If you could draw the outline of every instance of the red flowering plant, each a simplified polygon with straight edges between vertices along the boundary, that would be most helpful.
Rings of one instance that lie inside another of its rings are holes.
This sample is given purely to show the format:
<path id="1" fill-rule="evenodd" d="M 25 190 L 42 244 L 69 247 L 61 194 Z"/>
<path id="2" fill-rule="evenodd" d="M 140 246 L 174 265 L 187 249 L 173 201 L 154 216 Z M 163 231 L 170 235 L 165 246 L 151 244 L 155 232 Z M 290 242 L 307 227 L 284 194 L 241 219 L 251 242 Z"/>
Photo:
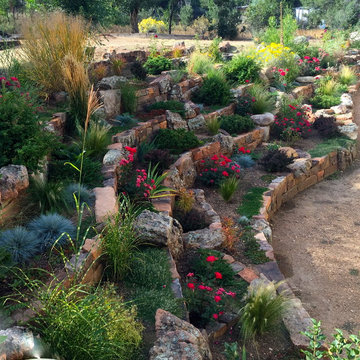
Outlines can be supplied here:
<path id="1" fill-rule="evenodd" d="M 168 174 L 166 172 L 161 174 L 157 171 L 158 165 L 157 163 L 154 167 L 150 162 L 148 169 L 135 169 L 135 159 L 136 149 L 125 145 L 125 149 L 127 152 L 127 157 L 120 160 L 119 182 L 121 191 L 136 200 L 147 200 L 171 195 L 175 195 L 175 191 L 162 185 L 162 184 Z"/>
<path id="2" fill-rule="evenodd" d="M 219 186 L 225 179 L 229 177 L 234 176 L 239 179 L 240 175 L 240 165 L 235 162 L 224 155 L 214 155 L 206 160 L 200 160 L 200 168 L 198 174 L 198 178 L 200 182 L 208 186 Z"/>
<path id="3" fill-rule="evenodd" d="M 303 56 L 305 57 L 299 59 L 298 61 L 300 69 L 300 74 L 304 76 L 316 76 L 321 74 L 324 69 L 322 69 L 321 65 L 322 59 L 329 55 L 324 52 L 320 52 L 320 58 L 313 56 L 314 57 L 308 56 Z"/>
<path id="4" fill-rule="evenodd" d="M 271 132 L 274 137 L 281 139 L 287 142 L 292 142 L 302 137 L 308 137 L 311 131 L 311 124 L 309 120 L 309 112 L 311 112 L 311 107 L 297 104 L 293 104 L 283 101 L 280 110 L 279 114 L 275 117 L 275 121 L 271 129 Z"/>
<path id="5" fill-rule="evenodd" d="M 212 320 L 216 320 L 225 312 L 238 310 L 243 293 L 245 292 L 246 286 L 241 280 L 236 281 L 234 277 L 235 273 L 227 262 L 221 259 L 221 254 L 214 251 L 200 250 L 193 262 L 194 271 L 187 274 L 184 286 L 184 293 L 191 318 L 198 322 L 198 325 L 203 326 Z"/>

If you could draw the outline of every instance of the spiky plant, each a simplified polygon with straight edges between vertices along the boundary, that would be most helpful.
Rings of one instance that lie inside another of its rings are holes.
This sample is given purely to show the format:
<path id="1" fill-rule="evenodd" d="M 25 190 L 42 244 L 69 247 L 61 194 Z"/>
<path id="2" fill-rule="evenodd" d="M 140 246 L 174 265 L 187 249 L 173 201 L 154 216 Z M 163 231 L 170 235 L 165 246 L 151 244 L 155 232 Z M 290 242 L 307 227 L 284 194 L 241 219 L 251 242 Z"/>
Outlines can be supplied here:
<path id="1" fill-rule="evenodd" d="M 214 118 L 212 118 L 206 121 L 206 125 L 208 130 L 211 135 L 216 135 L 219 131 L 221 124 L 222 123 L 218 120 L 220 119 L 216 117 Z"/>
<path id="2" fill-rule="evenodd" d="M 241 316 L 242 332 L 245 338 L 250 338 L 254 339 L 257 335 L 261 335 L 270 330 L 279 323 L 284 312 L 287 308 L 289 304 L 289 300 L 284 293 L 276 294 L 276 291 L 281 284 L 281 283 L 274 284 L 273 282 L 269 283 L 262 282 L 249 288 L 248 293 L 245 298 L 247 304 L 240 310 Z"/>
<path id="3" fill-rule="evenodd" d="M 2 248 L 10 254 L 13 262 L 17 264 L 20 263 L 25 263 L 29 261 L 36 255 L 40 252 L 41 240 L 32 232 L 21 226 L 18 226 L 13 229 L 7 230 L 0 233 L 0 248 Z"/>
<path id="4" fill-rule="evenodd" d="M 231 176 L 222 182 L 220 186 L 220 193 L 223 198 L 226 202 L 229 202 L 232 198 L 240 183 L 240 179 L 239 181 L 235 176 Z"/>
<path id="5" fill-rule="evenodd" d="M 251 106 L 251 110 L 253 114 L 262 114 L 267 112 L 271 112 L 274 109 L 275 105 L 275 101 L 273 96 L 262 85 L 258 84 L 254 84 L 248 91 L 252 98 Z"/>
<path id="6" fill-rule="evenodd" d="M 53 214 L 43 215 L 33 220 L 28 224 L 28 228 L 37 238 L 40 242 L 41 249 L 45 250 L 54 246 L 61 246 L 66 244 L 68 238 L 73 238 L 75 234 L 75 227 L 71 221 L 58 214 L 54 213 Z"/>
<path id="7" fill-rule="evenodd" d="M 255 161 L 252 159 L 251 155 L 242 154 L 238 154 L 234 156 L 233 155 L 232 160 L 241 166 L 241 168 L 250 168 L 254 166 L 255 165 Z"/>
<path id="8" fill-rule="evenodd" d="M 345 65 L 341 67 L 339 75 L 339 82 L 344 85 L 351 85 L 356 83 L 357 79 L 357 77 L 354 71 L 348 66 Z"/>
<path id="9" fill-rule="evenodd" d="M 74 196 L 74 194 L 76 198 L 80 198 L 80 206 L 84 203 L 89 204 L 87 205 L 91 206 L 94 200 L 92 194 L 88 189 L 86 186 L 77 184 L 73 183 L 75 184 L 70 184 L 64 189 L 63 193 L 63 197 L 67 205 L 72 208 L 76 208 L 76 204 Z"/>

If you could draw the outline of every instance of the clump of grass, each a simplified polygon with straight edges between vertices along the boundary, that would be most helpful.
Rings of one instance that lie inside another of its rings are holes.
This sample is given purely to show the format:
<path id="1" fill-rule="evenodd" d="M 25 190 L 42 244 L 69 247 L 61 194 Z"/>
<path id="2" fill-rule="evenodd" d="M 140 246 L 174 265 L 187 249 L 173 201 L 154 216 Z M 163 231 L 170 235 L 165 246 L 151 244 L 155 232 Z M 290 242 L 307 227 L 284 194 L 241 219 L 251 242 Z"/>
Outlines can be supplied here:
<path id="1" fill-rule="evenodd" d="M 187 71 L 190 73 L 194 73 L 199 75 L 203 75 L 208 73 L 214 69 L 214 64 L 212 59 L 208 56 L 199 52 L 194 52 L 190 57 L 187 67 Z"/>
<path id="2" fill-rule="evenodd" d="M 267 112 L 271 112 L 274 109 L 275 105 L 274 97 L 261 85 L 259 84 L 254 84 L 248 91 L 253 100 L 251 103 L 251 112 L 254 114 L 262 114 Z"/>
<path id="3" fill-rule="evenodd" d="M 261 335 L 275 327 L 281 320 L 282 315 L 288 307 L 289 301 L 284 293 L 276 294 L 277 289 L 281 283 L 276 284 L 272 283 L 265 283 L 263 282 L 249 287 L 247 296 L 246 297 L 246 304 L 241 311 L 241 315 L 242 333 L 246 339 L 255 339 L 256 336 Z"/>
<path id="4" fill-rule="evenodd" d="M 348 148 L 352 143 L 353 145 L 355 141 L 347 138 L 345 137 L 335 137 L 337 138 L 332 138 L 324 141 L 316 145 L 313 149 L 309 150 L 309 154 L 313 157 L 320 157 L 324 156 L 333 151 L 343 148 Z"/>
<path id="5" fill-rule="evenodd" d="M 351 85 L 356 83 L 357 79 L 357 77 L 354 71 L 348 66 L 345 65 L 341 67 L 339 75 L 339 82 L 344 85 Z"/>
<path id="6" fill-rule="evenodd" d="M 229 202 L 232 198 L 240 183 L 240 180 L 235 177 L 236 176 L 232 176 L 230 177 L 221 183 L 220 188 L 220 193 L 223 199 L 227 202 Z"/>
<path id="7" fill-rule="evenodd" d="M 137 106 L 136 88 L 132 85 L 127 83 L 123 83 L 121 86 L 121 97 L 122 111 L 126 113 L 133 114 L 136 112 Z"/>
<path id="8" fill-rule="evenodd" d="M 74 17 L 61 12 L 53 12 L 55 13 L 38 14 L 33 16 L 27 21 L 23 22 L 21 31 L 24 37 L 22 48 L 26 65 L 26 72 L 28 77 L 37 84 L 39 85 L 45 96 L 50 95 L 58 91 L 64 90 L 63 75 L 62 69 L 64 60 L 66 56 L 70 56 L 80 64 L 84 64 L 88 59 L 88 52 L 85 51 L 88 44 L 90 29 L 90 25 L 85 22 L 81 17 Z"/>
<path id="9" fill-rule="evenodd" d="M 252 187 L 243 198 L 242 204 L 238 207 L 237 212 L 241 215 L 250 218 L 255 215 L 259 214 L 260 209 L 263 203 L 263 193 L 267 191 L 268 190 L 267 188 L 259 187 Z"/>
<path id="10" fill-rule="evenodd" d="M 211 135 L 216 135 L 219 131 L 221 124 L 221 123 L 217 117 L 213 117 L 215 118 L 208 119 L 206 122 L 207 129 Z"/>
<path id="11" fill-rule="evenodd" d="M 241 237 L 241 241 L 243 241 L 245 248 L 244 255 L 250 260 L 252 264 L 262 264 L 268 262 L 269 260 L 264 251 L 260 249 L 260 245 L 257 242 L 254 236 L 254 232 L 250 229 L 246 228 L 244 232 Z M 239 220 L 243 218 L 243 217 L 239 219 Z"/>
<path id="12" fill-rule="evenodd" d="M 104 230 L 103 243 L 102 241 L 105 256 L 107 257 L 108 272 L 113 280 L 122 280 L 131 271 L 133 262 L 136 258 L 141 241 L 135 234 L 133 226 L 136 217 L 142 211 L 141 207 L 133 205 L 128 197 L 122 196 L 119 200 L 119 210 L 117 214 L 108 219 L 106 226 Z"/>

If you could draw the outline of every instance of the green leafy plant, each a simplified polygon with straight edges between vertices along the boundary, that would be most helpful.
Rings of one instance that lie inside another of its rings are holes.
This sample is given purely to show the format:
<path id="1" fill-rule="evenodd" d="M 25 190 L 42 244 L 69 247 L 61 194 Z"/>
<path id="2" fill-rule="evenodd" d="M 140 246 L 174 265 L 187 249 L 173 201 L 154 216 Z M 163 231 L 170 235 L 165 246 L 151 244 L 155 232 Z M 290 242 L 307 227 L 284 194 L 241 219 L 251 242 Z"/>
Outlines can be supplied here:
<path id="1" fill-rule="evenodd" d="M 40 242 L 40 247 L 42 251 L 44 251 L 55 246 L 61 246 L 66 244 L 68 239 L 75 237 L 75 227 L 71 221 L 58 214 L 54 213 L 54 214 L 43 215 L 33 220 L 28 224 L 28 228 L 37 238 Z"/>
<path id="2" fill-rule="evenodd" d="M 263 193 L 267 191 L 268 190 L 267 188 L 259 187 L 252 187 L 244 196 L 242 202 L 242 204 L 238 207 L 237 212 L 241 215 L 250 218 L 255 215 L 258 215 L 263 201 Z"/>
<path id="3" fill-rule="evenodd" d="M 222 60 L 222 55 L 220 51 L 219 46 L 222 40 L 221 36 L 216 38 L 214 38 L 208 48 L 208 53 L 210 57 L 214 59 L 214 61 L 218 62 Z"/>
<path id="4" fill-rule="evenodd" d="M 230 83 L 234 83 L 243 84 L 256 81 L 259 77 L 259 73 L 261 69 L 260 65 L 253 59 L 245 55 L 239 55 L 232 58 L 230 62 L 225 65 L 224 70 L 226 77 Z"/>
<path id="5" fill-rule="evenodd" d="M 36 100 L 31 95 L 24 93 L 18 80 L 14 76 L 9 79 L 0 76 L 0 112 L 1 116 L 0 129 L 0 167 L 10 164 L 18 164 L 25 165 L 30 172 L 35 172 L 42 168 L 44 158 L 52 148 L 53 144 L 57 144 L 54 136 L 48 132 L 44 131 L 44 124 L 39 123 Z"/>
<path id="6" fill-rule="evenodd" d="M 171 61 L 163 56 L 150 56 L 144 64 L 144 67 L 147 72 L 148 73 L 152 75 L 157 75 L 161 73 L 162 71 L 166 71 L 171 69 L 172 65 Z"/>
<path id="7" fill-rule="evenodd" d="M 203 54 L 199 52 L 195 52 L 191 54 L 187 67 L 188 72 L 190 73 L 194 73 L 200 75 L 208 74 L 210 72 L 214 70 L 214 62 L 212 58 L 205 54 Z"/>
<path id="8" fill-rule="evenodd" d="M 261 85 L 259 84 L 254 84 L 248 91 L 250 96 L 252 97 L 251 106 L 251 110 L 252 114 L 262 114 L 267 112 L 271 112 L 274 109 L 275 105 L 274 97 Z"/>
<path id="9" fill-rule="evenodd" d="M 229 343 L 225 342 L 224 345 L 224 354 L 227 360 L 246 360 L 246 350 L 245 346 L 242 348 L 241 359 L 240 359 L 239 346 L 237 342 Z"/>
<path id="10" fill-rule="evenodd" d="M 333 106 L 339 105 L 341 101 L 340 96 L 326 95 L 315 95 L 310 101 L 314 108 L 319 109 L 327 109 Z"/>
<path id="11" fill-rule="evenodd" d="M 212 135 L 216 135 L 219 131 L 221 124 L 218 117 L 214 117 L 207 120 L 206 119 L 206 124 L 208 132 Z"/>
<path id="12" fill-rule="evenodd" d="M 103 235 L 102 244 L 107 262 L 107 269 L 110 275 L 113 280 L 122 280 L 131 272 L 133 262 L 137 256 L 141 240 L 136 235 L 133 227 L 135 219 L 144 210 L 139 206 L 133 204 L 127 196 L 123 195 L 118 199 L 119 209 L 117 214 L 108 219 Z"/>
<path id="13" fill-rule="evenodd" d="M 287 166 L 291 164 L 294 160 L 294 158 L 287 156 L 287 154 L 277 149 L 273 149 L 275 150 L 269 150 L 261 159 L 259 163 L 261 164 L 266 171 L 271 172 L 276 172 L 287 171 Z"/>
<path id="14" fill-rule="evenodd" d="M 157 102 L 149 106 L 148 109 L 149 111 L 154 110 L 169 110 L 172 112 L 180 114 L 183 117 L 185 117 L 185 112 L 184 103 L 179 101 L 173 100 L 169 100 L 167 101 L 163 101 Z"/>
<path id="15" fill-rule="evenodd" d="M 263 282 L 249 287 L 248 292 L 245 298 L 246 304 L 241 310 L 241 316 L 242 332 L 245 338 L 249 339 L 250 338 L 254 339 L 256 336 L 261 335 L 275 327 L 281 320 L 281 318 L 288 306 L 289 301 L 284 294 L 285 293 L 276 294 L 276 290 L 282 283 L 267 283 Z"/>
<path id="16" fill-rule="evenodd" d="M 241 240 L 244 245 L 244 255 L 250 260 L 252 264 L 262 264 L 267 262 L 271 260 L 266 256 L 265 251 L 261 249 L 259 244 L 254 236 L 254 231 L 246 226 L 250 223 L 249 219 L 245 216 L 239 218 L 239 223 L 246 227 L 241 236 Z"/>
<path id="17" fill-rule="evenodd" d="M 137 147 L 137 160 L 141 163 L 143 163 L 145 159 L 145 156 L 151 151 L 156 149 L 155 143 L 153 142 L 141 142 Z"/>
<path id="18" fill-rule="evenodd" d="M 9 253 L 14 264 L 22 264 L 28 262 L 36 255 L 40 252 L 41 240 L 34 233 L 29 231 L 25 227 L 18 226 L 13 229 L 7 230 L 0 233 L 0 248 L 3 249 Z"/>
<path id="19" fill-rule="evenodd" d="M 240 183 L 240 182 L 235 176 L 231 176 L 225 180 L 220 184 L 220 188 L 219 190 L 222 197 L 226 202 L 229 202 L 232 198 Z"/>
<path id="20" fill-rule="evenodd" d="M 226 131 L 231 135 L 236 134 L 240 134 L 248 132 L 256 127 L 252 119 L 248 116 L 242 116 L 235 114 L 236 115 L 221 116 L 220 119 L 221 128 Z"/>
<path id="21" fill-rule="evenodd" d="M 175 154 L 179 154 L 185 151 L 196 147 L 200 145 L 200 142 L 196 136 L 192 131 L 188 131 L 184 129 L 178 129 L 174 130 L 168 129 L 160 129 L 157 135 L 154 140 L 155 146 L 160 149 L 168 149 L 171 153 Z"/>
<path id="22" fill-rule="evenodd" d="M 346 338 L 341 330 L 338 328 L 333 336 L 334 340 L 329 344 L 324 344 L 326 337 L 322 332 L 321 323 L 312 318 L 313 327 L 301 333 L 309 339 L 309 347 L 305 350 L 300 351 L 305 354 L 307 360 L 327 359 L 331 360 L 348 359 L 357 359 L 360 355 L 360 340 L 359 336 L 351 335 L 347 338 Z"/>
<path id="23" fill-rule="evenodd" d="M 230 101 L 231 96 L 230 91 L 230 87 L 226 80 L 224 75 L 221 71 L 217 70 L 213 70 L 208 73 L 206 78 L 204 80 L 202 85 L 199 90 L 193 93 L 193 100 L 198 103 L 202 103 L 206 105 L 228 105 Z"/>

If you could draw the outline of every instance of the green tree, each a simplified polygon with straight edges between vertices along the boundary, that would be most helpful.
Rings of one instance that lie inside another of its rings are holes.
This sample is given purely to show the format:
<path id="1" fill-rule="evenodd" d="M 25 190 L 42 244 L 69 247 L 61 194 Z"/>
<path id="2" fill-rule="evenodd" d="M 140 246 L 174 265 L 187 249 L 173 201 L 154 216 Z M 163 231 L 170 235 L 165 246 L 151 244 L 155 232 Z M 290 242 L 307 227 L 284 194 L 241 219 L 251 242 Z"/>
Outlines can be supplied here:
<path id="1" fill-rule="evenodd" d="M 183 27 L 184 31 L 186 31 L 187 27 L 191 25 L 193 18 L 193 9 L 191 5 L 185 5 L 181 7 L 180 12 L 180 22 Z"/>

